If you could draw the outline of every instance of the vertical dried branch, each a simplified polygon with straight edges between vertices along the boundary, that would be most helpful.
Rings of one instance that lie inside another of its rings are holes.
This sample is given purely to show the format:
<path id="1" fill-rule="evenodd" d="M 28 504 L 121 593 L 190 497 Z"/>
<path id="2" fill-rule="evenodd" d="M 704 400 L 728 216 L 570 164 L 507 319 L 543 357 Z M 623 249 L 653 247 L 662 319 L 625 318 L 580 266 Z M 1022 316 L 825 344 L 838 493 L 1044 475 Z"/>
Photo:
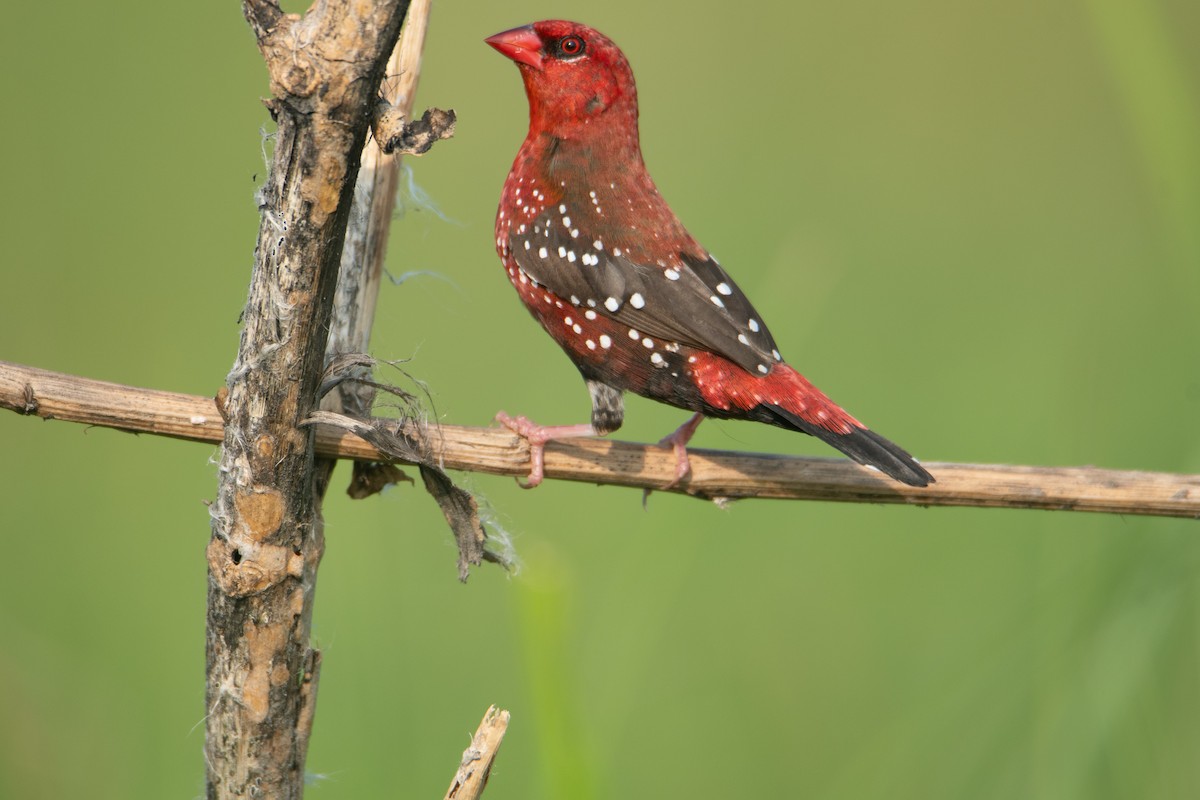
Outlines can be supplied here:
<path id="1" fill-rule="evenodd" d="M 368 350 L 398 184 L 401 152 L 424 153 L 433 142 L 453 134 L 454 111 L 427 110 L 419 123 L 410 124 L 432 0 L 412 0 L 398 45 L 389 62 L 386 89 L 375 110 L 374 140 L 365 147 L 343 252 L 328 346 L 330 364 L 338 364 L 337 389 L 321 399 L 321 410 L 343 413 L 356 420 L 369 420 L 376 391 L 370 377 L 372 360 L 353 356 Z M 485 549 L 486 535 L 474 498 L 454 484 L 430 455 L 418 459 L 425 487 L 441 507 L 459 546 L 459 579 L 466 582 L 470 566 L 489 560 L 506 565 L 505 557 Z M 350 496 L 364 498 L 404 475 L 389 464 L 356 461 Z M 331 459 L 319 462 L 325 476 L 331 474 L 336 461 Z M 423 452 L 430 444 L 420 436 Z"/>
<path id="2" fill-rule="evenodd" d="M 298 426 L 316 404 L 339 261 L 361 152 L 388 56 L 392 53 L 408 3 L 403 0 L 367 4 L 336 0 L 319 1 L 304 17 L 282 14 L 275 0 L 244 0 L 243 8 L 268 67 L 273 98 L 266 103 L 278 126 L 270 175 L 259 199 L 262 218 L 239 352 L 229 377 L 223 412 L 227 422 L 208 555 L 210 573 L 207 624 L 207 793 L 210 798 L 243 797 L 299 798 L 302 794 L 304 762 L 314 709 L 319 654 L 309 646 L 312 601 L 323 542 L 320 499 L 324 484 L 314 467 L 312 430 Z"/>
<path id="3" fill-rule="evenodd" d="M 399 177 L 400 154 L 385 154 L 374 140 L 364 147 L 343 253 L 328 344 L 329 355 L 367 352 L 383 270 Z M 410 115 L 419 73 L 431 0 L 414 0 L 409 5 L 400 39 L 388 63 L 383 98 L 405 117 Z M 322 401 L 322 408 L 364 418 L 370 416 L 375 390 L 368 384 L 350 380 L 343 382 Z M 366 377 L 371 370 L 364 366 L 350 371 Z"/>

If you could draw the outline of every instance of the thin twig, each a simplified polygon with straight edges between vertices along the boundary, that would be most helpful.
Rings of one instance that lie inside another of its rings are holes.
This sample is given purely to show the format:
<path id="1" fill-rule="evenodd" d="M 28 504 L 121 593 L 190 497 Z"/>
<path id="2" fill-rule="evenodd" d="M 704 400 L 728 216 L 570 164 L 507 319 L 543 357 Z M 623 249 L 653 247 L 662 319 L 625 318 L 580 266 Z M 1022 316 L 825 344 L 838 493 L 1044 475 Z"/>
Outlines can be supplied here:
<path id="1" fill-rule="evenodd" d="M 1200 519 L 1200 475 L 1108 470 L 1089 467 L 1032 467 L 925 462 L 938 481 L 928 488 L 906 487 L 843 459 L 805 458 L 691 449 L 693 476 L 674 491 L 709 498 L 771 498 L 907 504 L 925 506 L 963 506 L 1066 510 Z M 224 428 L 215 401 L 209 398 L 118 385 L 0 361 L 0 406 L 24 414 L 210 443 L 221 442 Z M 582 439 L 551 443 L 546 452 L 547 478 L 656 490 L 674 477 L 674 454 L 662 448 L 608 440 Z M 528 448 L 506 429 L 439 426 L 428 443 L 436 460 L 448 469 L 523 477 L 528 471 Z M 379 461 L 380 451 L 355 435 L 319 426 L 315 451 L 329 457 Z"/>
<path id="2" fill-rule="evenodd" d="M 493 763 L 497 755 L 510 719 L 509 712 L 492 705 L 487 711 L 476 732 L 469 747 L 464 752 L 458 769 L 443 800 L 478 800 L 487 784 Z"/>

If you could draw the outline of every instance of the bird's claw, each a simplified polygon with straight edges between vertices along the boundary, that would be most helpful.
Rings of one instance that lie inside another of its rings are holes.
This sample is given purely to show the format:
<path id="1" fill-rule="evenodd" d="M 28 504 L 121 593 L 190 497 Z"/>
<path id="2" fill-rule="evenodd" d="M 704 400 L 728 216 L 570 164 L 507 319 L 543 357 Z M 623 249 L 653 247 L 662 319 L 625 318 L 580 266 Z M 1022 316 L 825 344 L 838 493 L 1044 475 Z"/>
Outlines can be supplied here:
<path id="1" fill-rule="evenodd" d="M 495 420 L 526 441 L 530 448 L 530 455 L 531 467 L 528 477 L 523 481 L 519 476 L 515 480 L 522 489 L 534 489 L 544 480 L 544 446 L 548 439 L 545 435 L 545 429 L 537 425 L 524 416 L 511 417 L 501 410 L 495 416 Z"/>
<path id="2" fill-rule="evenodd" d="M 692 471 L 689 457 L 686 449 L 689 441 L 704 418 L 702 414 L 697 413 L 675 431 L 660 441 L 658 446 L 669 446 L 673 449 L 676 456 L 676 465 L 674 478 L 661 488 L 664 490 L 670 490 L 676 488 Z"/>
<path id="3" fill-rule="evenodd" d="M 500 411 L 495 415 L 494 420 L 509 429 L 522 438 L 529 440 L 533 438 L 536 434 L 539 426 L 533 423 L 525 416 L 512 417 L 501 411 Z"/>
<path id="4" fill-rule="evenodd" d="M 699 425 L 704 418 L 702 414 L 697 413 L 670 435 L 660 440 L 657 445 L 663 447 L 669 446 L 674 450 L 676 457 L 675 473 L 673 479 L 659 488 L 664 491 L 669 491 L 678 487 L 682 481 L 690 475 L 692 471 L 690 461 L 686 447 Z M 653 490 L 644 488 L 642 502 L 645 509 L 649 496 Z"/>
<path id="5" fill-rule="evenodd" d="M 667 437 L 659 442 L 659 446 L 670 445 L 675 449 L 677 457 L 675 476 L 672 480 L 659 488 L 662 492 L 676 489 L 683 479 L 689 476 L 691 472 L 690 460 L 687 455 L 686 446 L 678 445 L 671 441 L 671 437 Z M 646 487 L 643 491 L 642 503 L 643 509 L 647 507 L 649 497 L 654 490 Z"/>
<path id="6" fill-rule="evenodd" d="M 542 482 L 543 478 L 540 476 L 536 477 L 532 474 L 526 479 L 522 479 L 518 476 L 513 477 L 515 481 L 520 488 L 528 490 L 536 488 Z"/>
<path id="7" fill-rule="evenodd" d="M 659 442 L 659 446 L 672 446 L 676 456 L 676 467 L 673 479 L 660 488 L 666 492 L 673 489 L 692 473 L 690 462 L 686 448 L 686 444 L 675 441 L 673 433 Z"/>
<path id="8" fill-rule="evenodd" d="M 678 486 L 680 481 L 691 475 L 691 462 L 688 456 L 688 445 L 684 442 L 677 441 L 679 430 L 659 441 L 659 447 L 670 445 L 676 452 L 676 474 L 671 481 L 659 487 L 660 492 L 669 492 Z M 642 489 L 642 508 L 646 506 L 654 489 Z"/>
<path id="9" fill-rule="evenodd" d="M 501 410 L 495 415 L 495 420 L 518 436 L 526 440 L 530 449 L 531 470 L 527 478 L 523 483 L 518 477 L 517 482 L 522 488 L 531 489 L 539 485 L 544 480 L 544 450 L 547 442 L 557 439 L 591 435 L 595 433 L 591 425 L 543 426 L 533 422 L 525 416 L 511 417 Z"/>

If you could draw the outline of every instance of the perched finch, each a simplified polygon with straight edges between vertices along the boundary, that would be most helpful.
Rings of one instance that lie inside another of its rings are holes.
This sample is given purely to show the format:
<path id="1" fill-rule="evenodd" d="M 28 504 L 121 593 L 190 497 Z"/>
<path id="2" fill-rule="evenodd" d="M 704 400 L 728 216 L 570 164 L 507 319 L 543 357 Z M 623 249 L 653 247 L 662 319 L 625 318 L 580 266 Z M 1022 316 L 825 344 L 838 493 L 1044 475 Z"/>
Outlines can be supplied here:
<path id="1" fill-rule="evenodd" d="M 591 424 L 546 427 L 500 413 L 496 419 L 530 442 L 532 467 L 526 486 L 536 486 L 543 478 L 543 447 L 550 439 L 611 433 L 621 427 L 626 390 L 696 414 L 662 443 L 676 450 L 675 484 L 689 473 L 686 444 L 704 417 L 752 420 L 814 435 L 861 463 L 875 467 L 902 483 L 923 487 L 935 480 L 910 454 L 857 421 L 784 361 L 762 317 L 718 262 L 691 236 L 664 201 L 646 169 L 640 149 L 635 81 L 628 61 L 612 40 L 582 24 L 557 20 L 539 22 L 493 35 L 485 41 L 516 64 L 524 81 L 530 112 L 529 130 L 504 185 L 495 226 L 496 245 L 509 279 L 526 307 L 578 367 L 591 394 Z"/>

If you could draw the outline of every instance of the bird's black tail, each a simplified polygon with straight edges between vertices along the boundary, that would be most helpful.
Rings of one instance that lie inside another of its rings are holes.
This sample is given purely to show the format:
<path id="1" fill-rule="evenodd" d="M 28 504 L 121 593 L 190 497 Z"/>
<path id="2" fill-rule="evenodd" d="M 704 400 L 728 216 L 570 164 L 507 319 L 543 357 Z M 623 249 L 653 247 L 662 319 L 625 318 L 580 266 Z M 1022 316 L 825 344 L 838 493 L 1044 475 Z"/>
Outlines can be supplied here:
<path id="1" fill-rule="evenodd" d="M 841 434 L 808 422 L 786 409 L 774 404 L 763 404 L 758 408 L 766 411 L 769 418 L 764 420 L 781 427 L 799 431 L 812 435 L 843 452 L 858 463 L 875 467 L 896 480 L 911 486 L 923 487 L 935 482 L 935 478 L 916 461 L 910 454 L 889 440 L 866 428 L 854 427 L 850 433 Z"/>

